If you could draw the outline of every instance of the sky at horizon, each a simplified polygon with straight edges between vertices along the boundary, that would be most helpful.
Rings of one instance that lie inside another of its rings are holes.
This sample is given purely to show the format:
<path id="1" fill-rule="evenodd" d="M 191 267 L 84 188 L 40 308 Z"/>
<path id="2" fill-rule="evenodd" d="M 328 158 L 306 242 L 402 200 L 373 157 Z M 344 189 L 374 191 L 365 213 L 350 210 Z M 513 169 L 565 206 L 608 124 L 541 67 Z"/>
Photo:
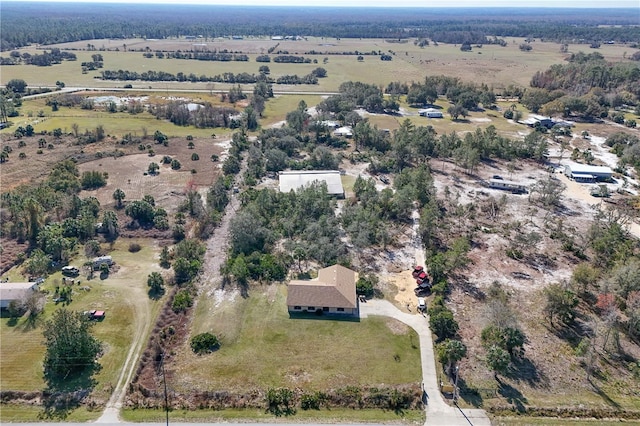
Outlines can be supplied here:
<path id="1" fill-rule="evenodd" d="M 1 0 L 5 2 L 62 2 L 85 3 L 174 4 L 225 5 L 271 6 L 314 7 L 417 7 L 425 8 L 434 7 L 442 8 L 467 7 L 488 8 L 492 7 L 545 8 L 577 8 L 581 9 L 596 8 L 606 9 L 611 8 L 637 8 L 639 12 L 638 18 L 640 23 L 640 0 L 618 0 L 604 3 L 600 0 L 531 0 L 518 4 L 512 0 L 458 0 L 454 2 L 445 2 L 433 0 L 398 0 L 394 1 L 386 0 L 316 0 L 311 4 L 307 1 L 295 0 L 166 0 L 26 0 Z"/>

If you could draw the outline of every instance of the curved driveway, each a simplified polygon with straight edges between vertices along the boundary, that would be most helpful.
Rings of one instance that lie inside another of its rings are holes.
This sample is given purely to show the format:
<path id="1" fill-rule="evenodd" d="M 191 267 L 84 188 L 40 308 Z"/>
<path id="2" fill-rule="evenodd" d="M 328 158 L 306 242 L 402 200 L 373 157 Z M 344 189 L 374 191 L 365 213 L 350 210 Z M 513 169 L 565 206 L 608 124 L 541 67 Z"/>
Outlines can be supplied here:
<path id="1" fill-rule="evenodd" d="M 467 426 L 471 425 L 478 426 L 490 426 L 491 423 L 484 410 L 478 409 L 467 409 L 463 410 L 449 405 L 445 402 L 439 390 L 432 337 L 428 324 L 428 319 L 421 315 L 407 313 L 402 311 L 386 300 L 369 300 L 364 303 L 360 303 L 360 317 L 365 318 L 369 316 L 384 316 L 396 319 L 413 328 L 419 336 L 422 370 L 422 381 L 427 403 L 426 410 L 426 426 L 438 425 L 447 426 Z"/>

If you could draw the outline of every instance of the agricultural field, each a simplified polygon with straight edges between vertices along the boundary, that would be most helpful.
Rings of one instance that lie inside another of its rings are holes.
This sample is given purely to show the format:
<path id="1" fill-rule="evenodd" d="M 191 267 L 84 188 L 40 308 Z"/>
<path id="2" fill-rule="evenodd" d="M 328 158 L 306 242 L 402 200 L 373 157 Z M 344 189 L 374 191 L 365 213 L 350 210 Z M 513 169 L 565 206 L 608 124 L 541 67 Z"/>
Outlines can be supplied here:
<path id="1" fill-rule="evenodd" d="M 4 66 L 1 80 L 3 84 L 13 78 L 23 78 L 31 87 L 54 86 L 56 81 L 63 80 L 68 87 L 121 87 L 128 82 L 138 89 L 176 90 L 185 89 L 185 83 L 171 82 L 145 82 L 141 81 L 121 82 L 100 80 L 100 69 L 82 74 L 80 63 L 91 60 L 92 54 L 99 53 L 104 57 L 104 70 L 163 71 L 175 74 L 181 72 L 212 76 L 229 72 L 237 73 L 244 72 L 257 74 L 260 65 L 268 65 L 273 78 L 289 74 L 305 75 L 320 66 L 327 70 L 327 78 L 319 79 L 319 85 L 274 85 L 275 92 L 336 92 L 343 81 L 359 81 L 385 87 L 391 81 L 420 82 L 427 75 L 446 75 L 460 78 L 464 81 L 480 81 L 496 89 L 501 89 L 511 84 L 527 86 L 533 74 L 563 60 L 568 54 L 588 50 L 586 45 L 570 45 L 567 53 L 561 53 L 558 43 L 531 41 L 532 51 L 524 52 L 519 49 L 522 39 L 506 38 L 507 46 L 487 45 L 473 48 L 471 52 L 461 52 L 458 45 L 441 44 L 419 47 L 410 40 L 400 43 L 377 39 L 338 39 L 309 38 L 301 41 L 282 40 L 277 48 L 292 55 L 305 56 L 317 62 L 308 64 L 258 63 L 254 59 L 278 43 L 267 39 L 245 40 L 215 40 L 206 42 L 209 48 L 245 53 L 250 57 L 249 62 L 220 62 L 174 59 L 143 58 L 142 53 L 148 49 L 152 52 L 161 51 L 198 49 L 192 41 L 174 39 L 160 40 L 96 40 L 91 43 L 99 52 L 86 50 L 87 42 L 79 42 L 48 46 L 46 48 L 76 49 L 77 61 L 64 61 L 58 65 L 42 67 L 28 65 Z M 623 45 L 604 45 L 598 50 L 607 60 L 622 61 L 630 49 Z M 228 90 L 229 85 L 222 83 L 187 83 L 188 90 Z M 381 61 L 379 56 L 364 55 L 362 61 L 357 61 L 357 54 L 345 55 L 341 52 L 393 52 L 393 61 Z M 18 52 L 40 53 L 39 48 L 21 48 Z M 321 53 L 307 54 L 312 51 Z"/>

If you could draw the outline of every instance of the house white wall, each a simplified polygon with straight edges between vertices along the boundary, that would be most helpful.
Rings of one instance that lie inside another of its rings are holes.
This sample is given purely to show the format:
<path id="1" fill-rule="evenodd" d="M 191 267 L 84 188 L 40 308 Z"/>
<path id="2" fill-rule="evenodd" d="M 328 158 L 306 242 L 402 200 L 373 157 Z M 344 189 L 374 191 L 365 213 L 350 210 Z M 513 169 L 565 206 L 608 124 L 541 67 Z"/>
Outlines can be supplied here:
<path id="1" fill-rule="evenodd" d="M 349 308 L 322 307 L 315 306 L 288 306 L 288 311 L 291 313 L 315 313 L 319 309 L 325 314 L 348 315 L 353 315 L 357 313 L 357 309 Z"/>

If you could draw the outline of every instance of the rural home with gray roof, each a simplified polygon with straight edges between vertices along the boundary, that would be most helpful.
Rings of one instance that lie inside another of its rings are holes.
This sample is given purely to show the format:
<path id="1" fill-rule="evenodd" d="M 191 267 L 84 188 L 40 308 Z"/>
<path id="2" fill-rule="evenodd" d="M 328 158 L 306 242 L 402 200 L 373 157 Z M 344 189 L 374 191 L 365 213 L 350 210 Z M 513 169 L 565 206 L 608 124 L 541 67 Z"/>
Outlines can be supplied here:
<path id="1" fill-rule="evenodd" d="M 293 280 L 288 285 L 287 305 L 289 313 L 316 313 L 358 316 L 358 300 L 356 294 L 356 272 L 340 265 L 335 265 L 318 271 L 318 278 L 313 280 Z"/>
<path id="2" fill-rule="evenodd" d="M 8 282 L 4 283 L 0 283 L 0 309 L 6 309 L 13 300 L 19 302 L 24 300 L 32 293 L 38 289 L 38 283 L 34 282 L 25 282 L 11 283 Z"/>

